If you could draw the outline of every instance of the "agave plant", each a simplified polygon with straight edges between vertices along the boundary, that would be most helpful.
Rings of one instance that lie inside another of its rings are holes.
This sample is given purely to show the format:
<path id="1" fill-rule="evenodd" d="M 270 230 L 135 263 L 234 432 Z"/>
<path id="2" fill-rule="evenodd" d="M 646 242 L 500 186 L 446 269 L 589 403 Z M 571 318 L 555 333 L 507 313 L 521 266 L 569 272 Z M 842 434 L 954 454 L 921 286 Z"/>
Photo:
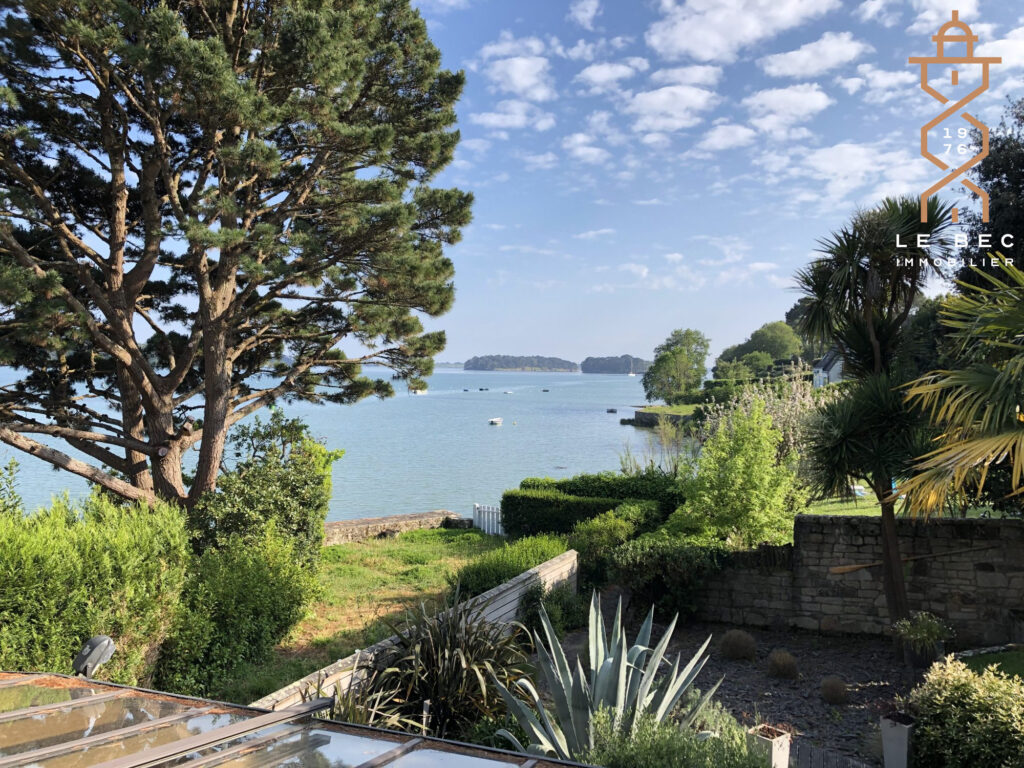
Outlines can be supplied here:
<path id="1" fill-rule="evenodd" d="M 611 711 L 615 728 L 631 733 L 645 716 L 659 723 L 670 715 L 706 662 L 710 636 L 686 665 L 680 668 L 681 656 L 677 657 L 669 670 L 661 669 L 678 617 L 674 618 L 655 648 L 649 648 L 653 621 L 652 607 L 632 646 L 628 646 L 622 623 L 620 599 L 610 633 L 606 632 L 597 592 L 592 595 L 589 619 L 589 670 L 585 672 L 578 658 L 572 670 L 547 615 L 541 606 L 542 639 L 539 631 L 534 633 L 539 659 L 538 665 L 554 702 L 554 712 L 545 708 L 534 684 L 526 677 L 518 679 L 513 686 L 527 701 L 515 695 L 499 681 L 495 681 L 510 713 L 529 737 L 530 743 L 526 746 L 504 729 L 497 732 L 520 751 L 555 756 L 562 759 L 578 759 L 594 747 L 594 716 L 601 710 Z M 693 705 L 682 719 L 682 727 L 691 727 L 699 714 L 721 683 L 721 679 Z"/>

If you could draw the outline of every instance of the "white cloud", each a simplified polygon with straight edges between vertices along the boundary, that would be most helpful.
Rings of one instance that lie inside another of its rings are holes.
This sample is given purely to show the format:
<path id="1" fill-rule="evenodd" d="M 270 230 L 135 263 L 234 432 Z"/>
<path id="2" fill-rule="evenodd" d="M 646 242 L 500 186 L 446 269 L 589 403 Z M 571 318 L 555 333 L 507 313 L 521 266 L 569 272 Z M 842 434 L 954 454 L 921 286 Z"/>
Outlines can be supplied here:
<path id="1" fill-rule="evenodd" d="M 589 65 L 574 78 L 588 86 L 592 94 L 596 94 L 617 89 L 620 81 L 628 79 L 647 69 L 649 63 L 644 59 L 638 57 L 622 62 L 603 62 Z"/>
<path id="2" fill-rule="evenodd" d="M 659 198 L 655 197 L 656 198 L 642 199 L 637 199 L 632 201 L 633 205 L 644 206 L 659 206 L 666 205 L 666 202 Z"/>
<path id="3" fill-rule="evenodd" d="M 975 49 L 975 56 L 995 56 L 1002 57 L 1002 62 L 998 67 L 1007 69 L 1024 67 L 1024 26 L 1011 30 L 1003 39 L 981 44 Z"/>
<path id="4" fill-rule="evenodd" d="M 527 170 L 544 170 L 549 169 L 557 165 L 558 157 L 552 151 L 540 154 L 527 154 L 522 157 Z"/>
<path id="5" fill-rule="evenodd" d="M 887 28 L 893 26 L 899 21 L 899 11 L 891 6 L 899 4 L 891 0 L 864 0 L 856 10 L 856 15 L 863 21 L 876 21 Z"/>
<path id="6" fill-rule="evenodd" d="M 555 119 L 552 115 L 525 101 L 511 100 L 504 100 L 496 104 L 494 112 L 474 113 L 469 115 L 470 122 L 495 130 L 531 128 L 538 131 L 544 131 L 554 127 Z"/>
<path id="7" fill-rule="evenodd" d="M 857 67 L 858 77 L 837 80 L 838 84 L 850 93 L 855 93 L 863 86 L 865 87 L 864 98 L 867 102 L 880 104 L 905 96 L 908 89 L 915 89 L 920 81 L 919 73 L 909 70 L 882 70 L 871 64 L 862 64 Z"/>
<path id="8" fill-rule="evenodd" d="M 850 32 L 826 32 L 818 40 L 806 44 L 797 49 L 764 57 L 758 60 L 758 64 L 767 75 L 778 77 L 794 77 L 799 78 L 814 77 L 855 60 L 864 54 L 874 50 L 872 46 L 854 38 Z"/>
<path id="9" fill-rule="evenodd" d="M 752 115 L 751 124 L 761 131 L 776 139 L 792 139 L 805 137 L 810 134 L 804 129 L 793 128 L 798 124 L 807 121 L 835 102 L 815 83 L 806 83 L 777 89 L 768 89 L 756 92 L 742 101 Z"/>
<path id="10" fill-rule="evenodd" d="M 709 259 L 701 260 L 701 263 L 706 265 L 711 264 L 734 263 L 743 260 L 751 249 L 751 245 L 742 237 L 735 235 L 698 235 L 693 238 L 699 241 L 705 242 L 721 252 L 722 256 L 716 259 Z"/>
<path id="11" fill-rule="evenodd" d="M 714 107 L 720 99 L 713 91 L 693 86 L 683 85 L 674 85 L 635 94 L 626 107 L 627 112 L 637 115 L 633 130 L 657 132 L 672 132 L 698 124 L 702 118 L 700 114 Z"/>
<path id="12" fill-rule="evenodd" d="M 940 26 L 952 18 L 951 12 L 955 9 L 959 12 L 959 20 L 967 21 L 976 16 L 978 11 L 978 0 L 910 0 L 910 5 L 917 13 L 915 20 L 908 28 L 908 32 L 925 32 L 934 34 Z"/>
<path id="13" fill-rule="evenodd" d="M 747 265 L 747 269 L 753 272 L 761 272 L 776 270 L 779 266 L 773 262 L 752 262 Z"/>
<path id="14" fill-rule="evenodd" d="M 611 158 L 611 154 L 607 150 L 594 145 L 595 137 L 585 133 L 575 133 L 563 138 L 562 147 L 567 150 L 572 157 L 582 162 L 590 164 L 603 164 Z"/>
<path id="15" fill-rule="evenodd" d="M 542 56 L 516 56 L 507 58 L 497 59 L 489 63 L 485 71 L 488 78 L 494 83 L 498 90 L 532 101 L 549 101 L 556 97 L 549 60 Z"/>
<path id="16" fill-rule="evenodd" d="M 694 65 L 683 67 L 661 69 L 652 73 L 651 78 L 652 82 L 659 84 L 670 84 L 708 86 L 715 86 L 722 76 L 722 67 L 711 65 Z"/>
<path id="17" fill-rule="evenodd" d="M 647 28 L 646 43 L 662 56 L 669 59 L 691 57 L 699 61 L 734 61 L 741 48 L 773 37 L 780 32 L 797 27 L 841 6 L 839 0 L 661 0 L 660 5 L 664 17 Z"/>
<path id="18" fill-rule="evenodd" d="M 674 252 L 663 255 L 667 261 L 675 263 L 682 261 L 684 257 L 682 253 Z"/>
<path id="19" fill-rule="evenodd" d="M 570 19 L 585 29 L 589 31 L 593 30 L 596 17 L 601 14 L 600 4 L 599 0 L 575 0 L 570 7 L 568 17 Z"/>
<path id="20" fill-rule="evenodd" d="M 665 149 L 671 145 L 671 139 L 667 134 L 660 132 L 652 132 L 644 134 L 641 138 L 641 142 L 646 146 L 656 149 Z"/>
<path id="21" fill-rule="evenodd" d="M 647 277 L 649 273 L 649 268 L 644 265 L 630 262 L 619 265 L 619 270 L 629 272 L 635 275 L 641 280 Z"/>
<path id="22" fill-rule="evenodd" d="M 746 146 L 752 143 L 757 135 L 755 131 L 748 127 L 740 125 L 727 123 L 716 125 L 710 129 L 696 146 L 697 151 L 712 152 Z"/>
<path id="23" fill-rule="evenodd" d="M 601 228 L 603 229 L 591 230 L 572 235 L 575 239 L 588 240 L 593 240 L 608 236 L 615 234 L 616 230 L 612 228 Z"/>
<path id="24" fill-rule="evenodd" d="M 606 143 L 615 146 L 624 144 L 628 141 L 628 137 L 616 128 L 612 123 L 614 116 L 611 112 L 602 110 L 591 112 L 586 121 L 588 133 L 601 137 Z"/>
<path id="25" fill-rule="evenodd" d="M 515 56 L 537 56 L 546 52 L 546 46 L 544 41 L 536 37 L 516 38 L 509 30 L 505 30 L 500 33 L 498 41 L 484 45 L 479 52 L 479 56 L 485 60 Z"/>
<path id="26" fill-rule="evenodd" d="M 491 142 L 488 140 L 480 138 L 473 138 L 469 139 L 463 139 L 458 146 L 467 149 L 476 153 L 483 153 L 491 146 Z"/>

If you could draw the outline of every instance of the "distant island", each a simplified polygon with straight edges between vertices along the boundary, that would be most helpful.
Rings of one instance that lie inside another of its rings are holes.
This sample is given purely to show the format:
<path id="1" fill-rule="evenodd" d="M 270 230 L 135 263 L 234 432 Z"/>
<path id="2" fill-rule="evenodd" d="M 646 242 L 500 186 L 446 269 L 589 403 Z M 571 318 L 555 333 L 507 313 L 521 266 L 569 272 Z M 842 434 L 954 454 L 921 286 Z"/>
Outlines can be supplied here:
<path id="1" fill-rule="evenodd" d="M 463 369 L 464 365 L 462 362 L 451 362 L 435 361 L 434 366 L 436 368 L 452 368 Z"/>
<path id="2" fill-rule="evenodd" d="M 554 357 L 532 356 L 487 355 L 469 358 L 463 365 L 463 370 L 494 371 L 524 371 L 547 372 L 576 372 L 580 369 L 577 363 Z"/>
<path id="3" fill-rule="evenodd" d="M 639 375 L 645 373 L 652 363 L 648 361 L 628 355 L 623 355 L 618 357 L 588 357 L 584 359 L 580 366 L 582 373 L 603 374 L 626 374 L 633 373 Z"/>

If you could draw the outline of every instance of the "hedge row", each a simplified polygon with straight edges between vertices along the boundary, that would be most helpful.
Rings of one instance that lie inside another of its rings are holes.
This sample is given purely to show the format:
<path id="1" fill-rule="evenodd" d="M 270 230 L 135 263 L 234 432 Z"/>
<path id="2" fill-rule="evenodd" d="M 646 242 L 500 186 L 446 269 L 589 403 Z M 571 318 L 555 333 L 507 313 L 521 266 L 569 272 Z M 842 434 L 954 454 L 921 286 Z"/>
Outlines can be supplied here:
<path id="1" fill-rule="evenodd" d="M 555 491 L 574 496 L 626 500 L 644 499 L 658 501 L 664 519 L 683 503 L 682 493 L 674 477 L 659 470 L 654 470 L 632 475 L 613 472 L 606 472 L 594 474 L 583 474 L 564 479 L 544 478 L 525 478 L 520 485 L 521 490 L 542 490 Z"/>
<path id="2" fill-rule="evenodd" d="M 559 536 L 541 535 L 520 539 L 484 554 L 460 568 L 455 575 L 449 578 L 449 583 L 452 590 L 459 589 L 459 599 L 469 598 L 483 593 L 567 551 L 566 540 Z"/>
<path id="3" fill-rule="evenodd" d="M 502 524 L 507 537 L 516 538 L 544 533 L 569 534 L 577 523 L 594 517 L 619 505 L 622 500 L 615 498 L 594 498 L 574 496 L 557 490 L 521 489 L 505 491 L 501 500 Z"/>
<path id="4" fill-rule="evenodd" d="M 659 509 L 656 501 L 627 501 L 610 511 L 605 512 L 593 518 L 577 523 L 569 537 L 569 546 L 578 552 L 580 581 L 584 584 L 597 588 L 604 586 L 609 579 L 613 552 L 615 548 L 629 541 L 638 535 L 652 530 L 659 523 Z"/>

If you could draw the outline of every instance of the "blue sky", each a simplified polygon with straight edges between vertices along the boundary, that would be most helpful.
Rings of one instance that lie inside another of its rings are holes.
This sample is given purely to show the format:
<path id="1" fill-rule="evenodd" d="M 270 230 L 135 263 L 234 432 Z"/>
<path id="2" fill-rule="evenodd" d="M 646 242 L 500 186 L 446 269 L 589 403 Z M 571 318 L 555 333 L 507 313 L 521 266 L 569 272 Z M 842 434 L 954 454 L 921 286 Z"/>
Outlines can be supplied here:
<path id="1" fill-rule="evenodd" d="M 489 353 L 554 355 L 578 361 L 589 355 L 649 355 L 674 328 L 697 327 L 711 338 L 713 356 L 766 322 L 780 319 L 798 297 L 789 287 L 792 274 L 812 257 L 816 241 L 847 220 L 856 209 L 890 194 L 918 194 L 942 176 L 918 154 L 919 127 L 940 110 L 919 88 L 919 73 L 906 59 L 933 52 L 931 37 L 955 7 L 982 40 L 976 54 L 1004 57 L 992 70 L 992 87 L 975 102 L 971 112 L 994 127 L 1009 96 L 1024 97 L 1024 5 L 1018 0 L 417 0 L 446 67 L 467 71 L 467 85 L 458 109 L 463 140 L 453 163 L 436 181 L 475 192 L 474 222 L 450 253 L 456 265 L 457 300 L 452 312 L 425 325 L 447 330 L 449 343 L 439 359 L 451 361 Z M 960 80 L 969 88 L 974 82 L 965 70 Z"/>
<path id="2" fill-rule="evenodd" d="M 974 114 L 994 126 L 1008 95 L 1024 96 L 1024 8 L 993 0 L 865 0 L 417 0 L 446 67 L 466 70 L 467 86 L 457 111 L 463 139 L 454 163 L 437 181 L 475 192 L 474 222 L 450 253 L 456 264 L 456 308 L 428 327 L 447 329 L 449 343 L 440 360 L 459 360 L 486 353 L 557 355 L 578 361 L 588 355 L 648 354 L 675 327 L 696 327 L 711 337 L 713 354 L 781 315 L 795 300 L 789 276 L 811 257 L 817 240 L 848 218 L 852 211 L 887 194 L 918 193 L 942 176 L 918 154 L 918 127 L 940 109 L 919 89 L 919 70 L 907 63 L 908 56 L 934 53 L 931 37 L 955 7 L 981 40 L 975 54 L 1004 57 L 992 70 L 992 88 L 972 104 Z"/>

